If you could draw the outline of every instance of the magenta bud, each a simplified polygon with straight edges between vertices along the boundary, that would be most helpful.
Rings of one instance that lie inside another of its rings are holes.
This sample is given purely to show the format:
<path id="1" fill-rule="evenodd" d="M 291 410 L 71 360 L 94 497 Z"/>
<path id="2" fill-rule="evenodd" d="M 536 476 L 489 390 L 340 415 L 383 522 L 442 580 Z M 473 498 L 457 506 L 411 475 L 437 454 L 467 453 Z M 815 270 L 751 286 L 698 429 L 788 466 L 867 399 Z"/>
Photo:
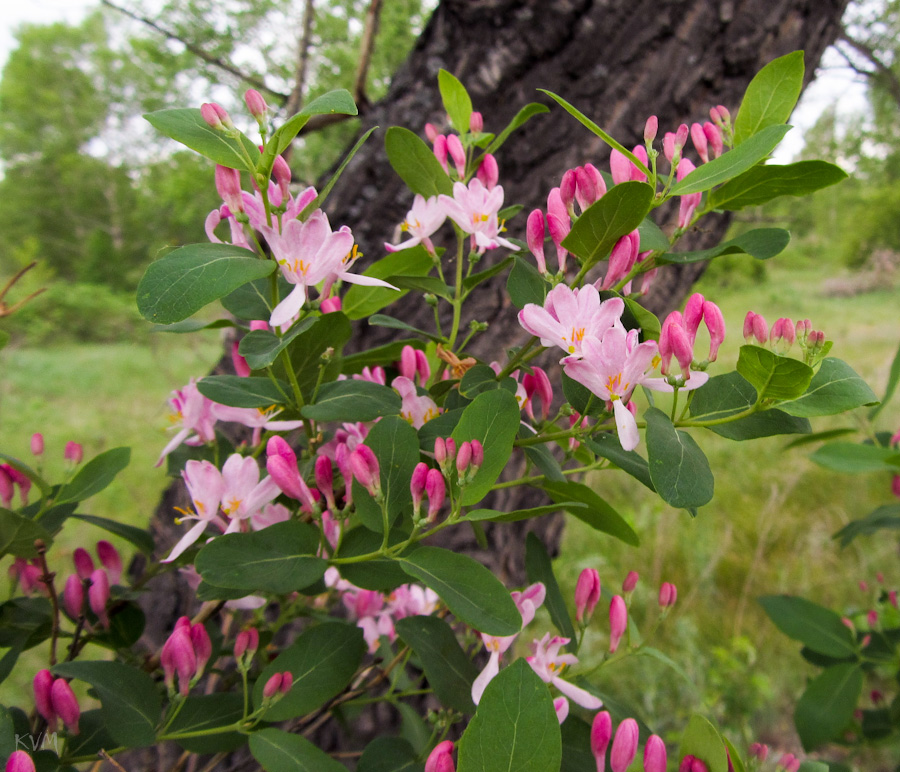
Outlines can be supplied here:
<path id="1" fill-rule="evenodd" d="M 226 205 L 227 205 L 233 214 L 243 211 L 243 203 L 240 174 L 238 170 L 219 165 L 216 165 L 215 174 L 215 184 L 217 191 Z"/>
<path id="2" fill-rule="evenodd" d="M 426 481 L 429 469 L 428 465 L 424 462 L 419 462 L 416 466 L 411 476 L 410 487 L 414 511 L 418 515 L 426 490 Z"/>
<path id="3" fill-rule="evenodd" d="M 101 568 L 94 571 L 90 576 L 91 584 L 88 590 L 88 599 L 90 608 L 97 617 L 104 628 L 109 629 L 110 623 L 106 611 L 106 606 L 110 597 L 110 592 L 109 579 L 105 570 Z"/>
<path id="4" fill-rule="evenodd" d="M 225 126 L 214 103 L 203 103 L 200 108 L 201 115 L 203 119 L 211 128 L 219 130 L 225 130 Z"/>
<path id="5" fill-rule="evenodd" d="M 469 130 L 474 133 L 481 133 L 483 130 L 483 114 L 477 111 L 473 111 L 470 115 L 469 124 Z"/>
<path id="6" fill-rule="evenodd" d="M 6 507 L 10 507 L 14 495 L 15 489 L 13 481 L 6 469 L 0 465 L 0 504 Z"/>
<path id="7" fill-rule="evenodd" d="M 675 134 L 675 145 L 678 150 L 682 149 L 686 143 L 690 132 L 689 127 L 685 124 L 681 124 Z"/>
<path id="8" fill-rule="evenodd" d="M 33 686 L 35 705 L 37 712 L 52 726 L 56 720 L 57 715 L 54 709 L 52 699 L 52 686 L 55 680 L 52 674 L 49 670 L 45 669 L 40 671 L 33 677 Z"/>
<path id="9" fill-rule="evenodd" d="M 460 476 L 463 476 L 471 463 L 472 455 L 472 450 L 471 443 L 467 441 L 461 442 L 461 444 L 457 453 L 456 460 L 456 465 L 457 471 Z"/>
<path id="10" fill-rule="evenodd" d="M 431 123 L 426 123 L 424 126 L 424 130 L 426 137 L 432 144 L 439 135 L 437 128 Z"/>
<path id="11" fill-rule="evenodd" d="M 84 604 L 84 590 L 82 580 L 75 574 L 70 574 L 66 581 L 63 594 L 63 604 L 67 613 L 73 620 L 77 620 L 83 612 Z"/>
<path id="12" fill-rule="evenodd" d="M 472 451 L 472 458 L 471 462 L 473 467 L 477 469 L 483 465 L 484 461 L 484 451 L 482 443 L 476 439 L 472 439 L 470 443 Z"/>
<path id="13" fill-rule="evenodd" d="M 164 644 L 161 659 L 165 671 L 168 662 L 169 669 L 178 675 L 179 690 L 182 695 L 187 695 L 190 688 L 190 682 L 197 672 L 197 658 L 193 646 L 189 630 L 183 627 L 177 627 Z M 167 680 L 168 685 L 171 681 L 170 676 Z"/>
<path id="14" fill-rule="evenodd" d="M 787 753 L 781 756 L 778 763 L 779 766 L 783 767 L 785 772 L 798 772 L 802 762 L 793 754 Z"/>
<path id="15" fill-rule="evenodd" d="M 667 160 L 671 163 L 673 162 L 675 153 L 675 134 L 672 132 L 666 132 L 663 141 L 663 153 Z"/>
<path id="16" fill-rule="evenodd" d="M 64 459 L 72 462 L 77 465 L 83 460 L 83 449 L 82 445 L 73 441 L 70 441 L 66 443 L 64 450 Z"/>
<path id="17" fill-rule="evenodd" d="M 268 111 L 268 107 L 262 95 L 256 89 L 248 89 L 244 95 L 245 102 L 249 111 L 253 117 L 260 121 L 264 120 Z"/>
<path id="18" fill-rule="evenodd" d="M 451 755 L 454 748 L 454 742 L 446 740 L 438 744 L 431 752 L 426 760 L 424 772 L 456 772 Z"/>
<path id="19" fill-rule="evenodd" d="M 595 758 L 598 772 L 602 772 L 605 768 L 605 761 L 606 751 L 612 737 L 612 723 L 610 715 L 607 711 L 601 711 L 595 715 L 592 724 L 590 737 L 591 751 Z"/>
<path id="20" fill-rule="evenodd" d="M 446 486 L 443 475 L 440 470 L 432 468 L 428 472 L 426 477 L 425 486 L 426 491 L 429 501 L 428 516 L 428 520 L 431 521 L 436 517 L 444 502 L 446 494 Z"/>
<path id="21" fill-rule="evenodd" d="M 543 274 L 547 273 L 544 245 L 546 234 L 544 216 L 540 209 L 534 209 L 528 217 L 526 225 L 526 242 L 529 250 L 534 256 L 536 260 L 539 272 Z"/>
<path id="22" fill-rule="evenodd" d="M 622 586 L 623 592 L 628 593 L 632 592 L 635 588 L 639 580 L 639 575 L 636 571 L 632 570 L 627 574 Z"/>
<path id="23" fill-rule="evenodd" d="M 435 439 L 434 453 L 435 459 L 439 465 L 443 465 L 446 461 L 448 456 L 446 447 L 446 443 L 444 439 L 440 437 Z"/>
<path id="24" fill-rule="evenodd" d="M 677 589 L 675 585 L 665 581 L 660 587 L 658 603 L 661 609 L 667 609 L 672 607 L 675 603 L 677 599 Z"/>
<path id="25" fill-rule="evenodd" d="M 269 326 L 267 322 L 263 320 L 254 320 L 250 322 L 249 327 L 251 331 L 256 330 L 269 330 Z"/>
<path id="26" fill-rule="evenodd" d="M 15 750 L 9 757 L 6 763 L 5 772 L 36 772 L 35 766 L 30 756 L 25 751 L 19 750 Z"/>
<path id="27" fill-rule="evenodd" d="M 56 713 L 62 720 L 68 732 L 76 736 L 79 732 L 78 724 L 80 716 L 80 708 L 77 700 L 68 682 L 63 678 L 56 678 L 53 683 L 51 689 L 51 696 L 53 708 Z"/>
<path id="28" fill-rule="evenodd" d="M 400 375 L 414 381 L 416 374 L 416 364 L 415 349 L 409 345 L 405 345 L 401 352 L 401 357 L 399 365 L 399 369 Z"/>
<path id="29" fill-rule="evenodd" d="M 235 642 L 234 653 L 235 658 L 238 659 L 246 655 L 248 659 L 252 659 L 258 649 L 259 643 L 259 634 L 257 628 L 249 628 L 240 632 L 236 638 Z"/>
<path id="30" fill-rule="evenodd" d="M 488 153 L 484 157 L 477 171 L 477 177 L 488 190 L 492 189 L 499 183 L 499 169 L 496 159 L 492 154 Z"/>
<path id="31" fill-rule="evenodd" d="M 703 318 L 703 308 L 705 300 L 702 294 L 698 293 L 693 293 L 687 302 L 683 314 L 683 325 L 689 337 L 692 347 L 695 340 L 698 329 Z"/>
<path id="32" fill-rule="evenodd" d="M 619 184 L 632 179 L 632 171 L 633 165 L 629 158 L 619 151 L 613 148 L 610 157 L 610 168 L 614 184 Z"/>
<path id="33" fill-rule="evenodd" d="M 197 673 L 201 673 L 212 655 L 212 644 L 209 636 L 203 624 L 197 623 L 192 626 L 190 630 L 190 637 L 197 661 L 196 668 Z"/>
<path id="34" fill-rule="evenodd" d="M 730 113 L 726 107 L 722 105 L 718 105 L 717 109 L 720 116 L 721 120 L 727 124 L 730 123 L 731 119 Z"/>
<path id="35" fill-rule="evenodd" d="M 749 755 L 756 758 L 761 761 L 765 761 L 768 757 L 769 749 L 766 744 L 756 742 L 749 745 Z"/>
<path id="36" fill-rule="evenodd" d="M 614 737 L 610 754 L 610 765 L 612 772 L 625 772 L 636 756 L 639 738 L 639 729 L 636 720 L 632 718 L 626 718 L 619 726 Z"/>
<path id="37" fill-rule="evenodd" d="M 726 332 L 724 317 L 720 308 L 713 302 L 706 300 L 703 304 L 703 319 L 709 332 L 710 338 L 710 347 L 708 361 L 713 363 L 717 358 L 718 350 L 725 338 Z"/>
<path id="38" fill-rule="evenodd" d="M 562 724 L 568 716 L 570 707 L 567 698 L 563 697 L 557 697 L 553 702 L 554 709 L 559 723 Z"/>
<path id="39" fill-rule="evenodd" d="M 609 289 L 617 282 L 625 278 L 633 267 L 637 259 L 639 247 L 639 235 L 636 230 L 623 236 L 615 243 L 610 254 L 607 272 L 602 284 L 602 289 Z"/>
<path id="40" fill-rule="evenodd" d="M 662 739 L 656 735 L 651 735 L 646 742 L 643 757 L 643 762 L 644 772 L 666 772 L 667 760 L 667 755 L 665 745 Z"/>
<path id="41" fill-rule="evenodd" d="M 581 571 L 576 584 L 575 595 L 576 619 L 579 623 L 590 618 L 600 597 L 601 591 L 601 585 L 599 575 L 596 569 L 586 568 Z"/>
<path id="42" fill-rule="evenodd" d="M 376 496 L 380 488 L 380 472 L 378 460 L 374 453 L 368 446 L 360 444 L 350 453 L 349 460 L 350 468 L 354 476 L 359 482 L 372 496 Z"/>
<path id="43" fill-rule="evenodd" d="M 289 165 L 283 156 L 277 155 L 273 163 L 273 167 L 272 176 L 281 190 L 283 198 L 286 198 L 288 193 L 292 175 Z"/>
<path id="44" fill-rule="evenodd" d="M 85 549 L 78 547 L 73 551 L 73 561 L 75 570 L 81 580 L 90 578 L 95 569 L 94 561 Z"/>
<path id="45" fill-rule="evenodd" d="M 721 130 L 714 123 L 706 122 L 703 126 L 703 130 L 706 138 L 708 147 L 712 158 L 718 158 L 722 153 L 724 149 L 724 143 Z"/>
<path id="46" fill-rule="evenodd" d="M 534 413 L 533 408 L 535 395 L 541 399 L 541 415 L 543 420 L 547 420 L 553 398 L 552 386 L 546 371 L 539 367 L 535 366 L 532 373 L 523 376 L 522 384 L 528 398 L 526 410 L 530 418 L 534 421 Z"/>
<path id="47" fill-rule="evenodd" d="M 446 142 L 447 146 L 447 151 L 454 164 L 456 170 L 459 177 L 464 178 L 466 171 L 466 155 L 459 136 L 455 134 L 450 134 L 447 138 Z"/>
<path id="48" fill-rule="evenodd" d="M 652 144 L 656 137 L 658 132 L 658 119 L 656 115 L 652 115 L 646 120 L 643 136 L 645 144 Z"/>
<path id="49" fill-rule="evenodd" d="M 428 381 L 431 376 L 431 368 L 426 355 L 425 352 L 417 349 L 415 353 L 416 370 L 418 374 L 420 385 L 423 385 Z"/>
<path id="50" fill-rule="evenodd" d="M 251 373 L 251 369 L 246 360 L 239 352 L 240 341 L 236 341 L 232 344 L 231 351 L 231 357 L 233 366 L 236 374 L 241 377 L 248 377 Z"/>
<path id="51" fill-rule="evenodd" d="M 441 165 L 445 172 L 448 172 L 447 156 L 448 154 L 448 144 L 446 135 L 438 134 L 433 141 L 433 153 Z"/>
<path id="52" fill-rule="evenodd" d="M 452 437 L 448 437 L 445 441 L 446 448 L 447 454 L 448 459 L 452 460 L 455 459 L 457 452 L 457 446 L 456 442 Z"/>
<path id="53" fill-rule="evenodd" d="M 333 470 L 331 460 L 323 454 L 319 454 L 316 458 L 314 470 L 316 485 L 325 498 L 328 508 L 332 509 L 336 509 L 335 499 L 333 485 Z"/>
<path id="54" fill-rule="evenodd" d="M 122 575 L 123 569 L 121 557 L 117 549 L 109 542 L 105 540 L 101 540 L 97 542 L 96 548 L 98 557 L 101 564 L 106 570 L 111 584 L 118 584 Z"/>
<path id="55" fill-rule="evenodd" d="M 263 699 L 267 700 L 271 699 L 280 692 L 282 687 L 284 674 L 279 672 L 272 675 L 267 681 L 263 689 Z"/>
<path id="56" fill-rule="evenodd" d="M 707 138 L 702 125 L 699 123 L 692 123 L 690 130 L 690 135 L 695 148 L 702 162 L 707 163 L 709 159 Z"/>
<path id="57" fill-rule="evenodd" d="M 573 205 L 575 200 L 577 189 L 577 171 L 574 169 L 569 169 L 563 174 L 559 188 L 559 196 L 567 213 L 571 216 L 573 212 Z"/>
<path id="58" fill-rule="evenodd" d="M 42 455 L 44 451 L 44 439 L 42 433 L 34 433 L 31 438 L 31 451 L 33 455 L 38 456 Z"/>
<path id="59" fill-rule="evenodd" d="M 618 648 L 622 637 L 627 629 L 627 607 L 624 600 L 621 596 L 617 595 L 611 599 L 609 612 L 610 628 L 610 642 L 609 649 L 610 653 L 614 653 Z"/>

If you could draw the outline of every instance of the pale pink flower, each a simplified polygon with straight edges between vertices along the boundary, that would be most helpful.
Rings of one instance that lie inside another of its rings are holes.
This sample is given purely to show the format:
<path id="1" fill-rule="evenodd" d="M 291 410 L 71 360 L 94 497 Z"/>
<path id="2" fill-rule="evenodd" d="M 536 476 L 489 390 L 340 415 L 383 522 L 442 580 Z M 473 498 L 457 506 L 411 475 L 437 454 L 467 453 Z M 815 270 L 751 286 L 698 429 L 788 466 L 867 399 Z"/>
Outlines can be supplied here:
<path id="1" fill-rule="evenodd" d="M 213 415 L 220 421 L 238 423 L 253 429 L 251 440 L 251 446 L 257 445 L 260 441 L 262 431 L 283 432 L 293 430 L 303 425 L 302 420 L 290 421 L 277 421 L 273 419 L 284 410 L 273 407 L 261 408 L 244 408 L 221 405 L 214 402 L 212 409 Z"/>
<path id="2" fill-rule="evenodd" d="M 442 412 L 433 399 L 426 394 L 418 394 L 415 384 L 410 378 L 399 376 L 392 381 L 391 387 L 400 394 L 402 401 L 400 414 L 402 418 L 412 425 L 416 429 L 421 428 L 425 423 L 438 416 Z"/>
<path id="3" fill-rule="evenodd" d="M 434 247 L 430 238 L 445 222 L 447 214 L 436 195 L 427 199 L 417 193 L 414 198 L 412 207 L 401 226 L 401 231 L 408 233 L 412 237 L 396 245 L 385 243 L 385 248 L 389 253 L 413 247 L 422 243 L 430 253 L 434 253 Z"/>
<path id="4" fill-rule="evenodd" d="M 196 381 L 192 378 L 188 384 L 179 390 L 173 391 L 169 402 L 174 411 L 170 418 L 173 424 L 180 424 L 181 428 L 172 438 L 162 451 L 156 465 L 160 466 L 167 455 L 183 443 L 190 445 L 199 445 L 215 441 L 215 432 L 214 427 L 217 419 L 213 412 L 214 403 L 199 392 Z"/>
<path id="5" fill-rule="evenodd" d="M 281 492 L 274 479 L 268 476 L 260 482 L 260 470 L 256 459 L 233 453 L 226 461 L 222 468 L 223 490 L 221 502 L 222 511 L 231 519 L 227 532 L 239 530 L 240 521 L 249 519 L 261 511 L 262 507 L 274 500 Z"/>
<path id="6" fill-rule="evenodd" d="M 570 639 L 558 636 L 551 637 L 548 632 L 540 641 L 534 641 L 532 648 L 533 655 L 525 658 L 537 675 L 545 682 L 554 685 L 562 694 L 583 707 L 593 710 L 602 706 L 601 700 L 583 689 L 563 680 L 561 676 L 567 666 L 578 663 L 578 658 L 571 654 L 560 654 L 561 647 L 569 643 Z"/>
<path id="7" fill-rule="evenodd" d="M 442 194 L 439 199 L 446 213 L 465 232 L 471 234 L 473 242 L 480 252 L 500 246 L 513 250 L 518 250 L 518 246 L 499 236 L 503 229 L 498 218 L 498 213 L 503 204 L 504 194 L 502 186 L 498 185 L 489 190 L 477 177 L 471 180 L 467 186 L 460 181 L 453 184 L 453 198 Z"/>

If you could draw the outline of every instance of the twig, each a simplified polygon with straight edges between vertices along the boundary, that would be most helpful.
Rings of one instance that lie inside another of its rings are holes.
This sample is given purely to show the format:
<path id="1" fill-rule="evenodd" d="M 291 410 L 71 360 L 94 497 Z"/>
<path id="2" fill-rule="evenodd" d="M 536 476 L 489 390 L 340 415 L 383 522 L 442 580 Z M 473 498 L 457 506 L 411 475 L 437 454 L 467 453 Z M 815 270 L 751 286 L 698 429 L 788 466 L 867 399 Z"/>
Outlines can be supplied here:
<path id="1" fill-rule="evenodd" d="M 50 572 L 46 560 L 46 545 L 42 539 L 37 539 L 34 544 L 37 551 L 37 557 L 43 572 L 40 581 L 46 586 L 51 603 L 53 612 L 51 633 L 50 666 L 56 665 L 57 660 L 57 647 L 59 631 L 59 609 L 58 598 L 54 583 L 55 573 Z"/>
<path id="2" fill-rule="evenodd" d="M 298 55 L 294 86 L 284 106 L 286 115 L 290 117 L 297 113 L 301 109 L 307 79 L 313 26 L 315 15 L 314 0 L 306 0 L 302 22 L 302 29 L 298 44 Z"/>
<path id="3" fill-rule="evenodd" d="M 374 48 L 374 43 L 377 32 L 382 4 L 382 0 L 371 0 L 366 16 L 366 20 L 360 47 L 360 51 L 353 90 L 354 99 L 358 104 L 368 104 L 368 99 L 366 95 L 366 82 Z"/>
<path id="4" fill-rule="evenodd" d="M 845 42 L 854 50 L 865 58 L 875 69 L 874 73 L 861 70 L 849 62 L 848 57 L 844 57 L 855 71 L 873 80 L 878 79 L 886 88 L 895 102 L 900 108 L 900 80 L 892 69 L 884 63 L 874 49 L 865 43 L 850 36 L 846 29 L 842 29 L 838 41 Z"/>
<path id="5" fill-rule="evenodd" d="M 127 772 L 127 770 L 123 767 L 105 751 L 106 750 L 101 749 L 98 754 L 105 760 L 112 764 L 115 768 L 121 772 Z"/>

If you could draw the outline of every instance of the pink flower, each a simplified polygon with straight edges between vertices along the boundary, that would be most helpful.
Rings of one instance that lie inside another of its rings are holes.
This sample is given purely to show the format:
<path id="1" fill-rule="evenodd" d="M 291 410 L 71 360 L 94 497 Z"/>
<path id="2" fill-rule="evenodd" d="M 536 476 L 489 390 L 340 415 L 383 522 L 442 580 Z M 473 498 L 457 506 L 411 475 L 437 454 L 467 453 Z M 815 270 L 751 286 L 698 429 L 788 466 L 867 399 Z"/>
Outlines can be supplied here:
<path id="1" fill-rule="evenodd" d="M 578 658 L 571 654 L 559 654 L 560 648 L 568 643 L 570 639 L 557 636 L 551 637 L 549 633 L 540 640 L 533 643 L 533 655 L 525 658 L 536 674 L 545 682 L 553 685 L 568 698 L 585 708 L 593 710 L 602 706 L 602 701 L 588 692 L 562 679 L 561 675 L 567 666 L 578 662 Z"/>
<path id="2" fill-rule="evenodd" d="M 260 442 L 262 431 L 285 432 L 298 428 L 303 425 L 302 420 L 288 421 L 277 421 L 273 419 L 283 411 L 274 407 L 262 408 L 243 408 L 214 404 L 212 408 L 213 415 L 220 421 L 238 423 L 254 430 L 251 439 L 251 445 L 255 446 Z"/>
<path id="3" fill-rule="evenodd" d="M 161 562 L 172 562 L 196 541 L 211 522 L 224 531 L 228 526 L 218 513 L 225 486 L 220 472 L 210 461 L 189 460 L 182 474 L 194 507 L 194 514 L 184 513 L 182 520 L 192 519 L 198 521 L 176 545 L 168 557 Z"/>
<path id="4" fill-rule="evenodd" d="M 194 378 L 181 389 L 173 392 L 169 402 L 174 411 L 171 417 L 172 423 L 181 423 L 181 428 L 165 447 L 161 453 L 156 465 L 160 466 L 166 456 L 183 443 L 190 445 L 199 445 L 215 441 L 215 428 L 216 419 L 212 409 L 214 403 L 199 392 Z"/>
<path id="5" fill-rule="evenodd" d="M 454 746 L 454 742 L 446 740 L 437 745 L 431 752 L 428 757 L 425 764 L 425 772 L 455 772 L 455 767 L 451 756 Z"/>
<path id="6" fill-rule="evenodd" d="M 499 236 L 502 228 L 498 218 L 498 211 L 502 208 L 504 195 L 502 186 L 497 185 L 489 191 L 477 177 L 471 180 L 467 186 L 460 182 L 453 183 L 453 198 L 442 194 L 439 199 L 449 217 L 465 232 L 471 234 L 473 242 L 480 252 L 500 246 L 513 250 L 519 250 L 516 245 Z"/>
<path id="7" fill-rule="evenodd" d="M 396 245 L 385 243 L 385 248 L 389 253 L 413 247 L 421 243 L 433 254 L 435 250 L 430 238 L 443 224 L 447 216 L 446 212 L 436 196 L 425 199 L 421 194 L 415 194 L 412 207 L 401 226 L 401 231 L 408 233 L 412 237 L 401 243 Z"/>
<path id="8" fill-rule="evenodd" d="M 421 428 L 425 423 L 438 416 L 441 410 L 430 396 L 426 394 L 418 394 L 415 384 L 411 379 L 403 376 L 398 376 L 391 383 L 392 388 L 400 394 L 402 401 L 400 413 L 401 417 L 417 429 Z"/>
<path id="9" fill-rule="evenodd" d="M 15 750 L 9 757 L 6 763 L 5 772 L 35 772 L 36 769 L 30 756 L 25 751 Z"/>

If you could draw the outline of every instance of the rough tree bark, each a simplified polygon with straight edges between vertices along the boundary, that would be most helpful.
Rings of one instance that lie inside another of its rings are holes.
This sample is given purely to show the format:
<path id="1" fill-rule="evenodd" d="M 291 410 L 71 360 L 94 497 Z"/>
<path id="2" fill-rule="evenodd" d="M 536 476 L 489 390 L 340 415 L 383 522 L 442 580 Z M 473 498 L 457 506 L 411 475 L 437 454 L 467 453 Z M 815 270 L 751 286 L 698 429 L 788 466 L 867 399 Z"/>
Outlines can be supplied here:
<path id="1" fill-rule="evenodd" d="M 394 79 L 388 95 L 363 115 L 363 127 L 401 125 L 420 131 L 427 120 L 441 126 L 445 120 L 435 83 L 440 67 L 453 72 L 467 86 L 488 130 L 500 130 L 527 101 L 549 101 L 535 89 L 545 87 L 562 95 L 627 145 L 638 143 L 647 115 L 657 114 L 662 132 L 704 117 L 710 105 L 725 104 L 733 113 L 750 78 L 768 61 L 796 49 L 805 49 L 808 80 L 825 48 L 837 37 L 845 0 L 442 0 L 409 58 Z M 558 108 L 531 121 L 505 144 L 498 159 L 507 203 L 523 203 L 526 211 L 545 204 L 547 194 L 567 169 L 589 161 L 603 168 L 609 155 L 606 146 Z M 365 254 L 377 257 L 408 209 L 412 198 L 387 162 L 381 141 L 372 139 L 354 159 L 333 192 L 328 205 L 332 222 L 350 224 Z M 524 340 L 500 283 L 487 288 L 471 311 L 474 318 L 491 323 L 490 330 L 474 347 L 476 355 L 494 359 L 491 348 L 514 345 Z M 524 529 L 513 524 L 489 530 L 489 549 L 481 550 L 473 543 L 458 544 L 510 580 L 521 582 Z M 173 580 L 163 577 L 145 604 L 153 610 L 147 642 L 158 647 L 181 613 L 190 613 L 191 594 Z M 650 309 L 662 314 L 677 305 L 702 272 L 702 264 L 669 268 L 646 300 Z M 166 548 L 177 539 L 172 523 L 173 490 L 157 511 L 159 549 Z M 719 239 L 729 224 L 724 216 L 686 239 L 694 248 Z M 426 328 L 430 322 L 430 309 L 407 306 L 389 312 Z M 561 521 L 542 518 L 544 541 L 557 544 Z M 168 768 L 171 757 L 144 758 L 127 768 Z M 368 345 L 385 333 L 374 328 L 360 330 L 361 345 Z M 523 236 L 524 217 L 510 227 L 512 235 Z M 243 768 L 235 758 L 217 769 Z M 516 506 L 514 492 L 503 505 Z"/>

